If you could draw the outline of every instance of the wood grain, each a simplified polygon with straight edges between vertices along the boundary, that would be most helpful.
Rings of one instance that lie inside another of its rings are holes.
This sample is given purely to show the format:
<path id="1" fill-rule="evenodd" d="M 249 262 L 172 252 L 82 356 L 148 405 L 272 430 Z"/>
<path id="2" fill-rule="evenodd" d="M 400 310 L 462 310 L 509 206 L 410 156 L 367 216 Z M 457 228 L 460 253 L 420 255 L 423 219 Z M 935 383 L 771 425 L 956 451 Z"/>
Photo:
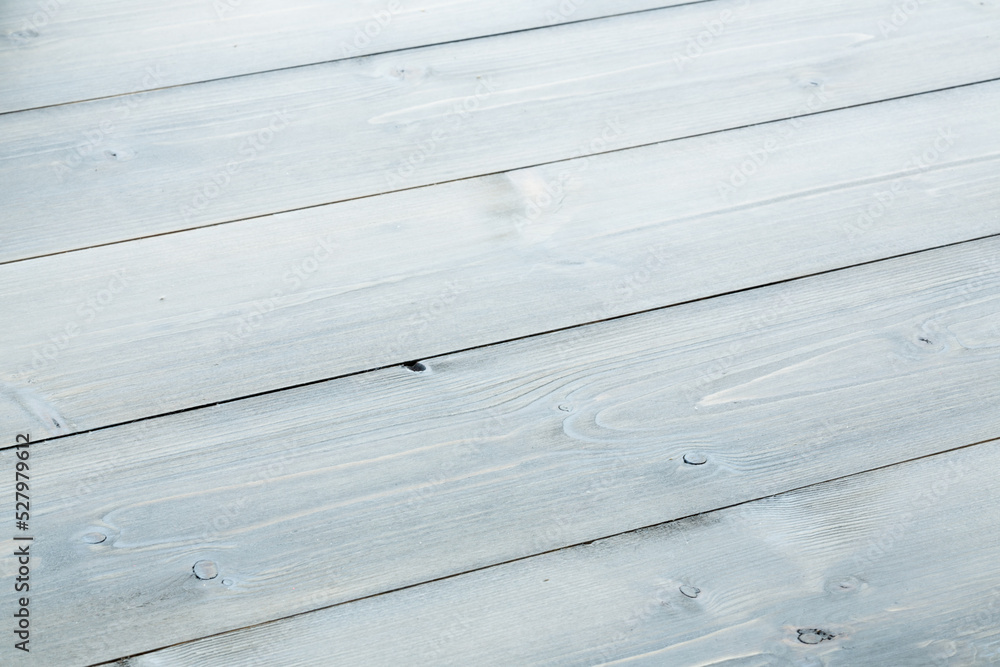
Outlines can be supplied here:
<path id="1" fill-rule="evenodd" d="M 813 665 L 916 665 L 950 667 L 993 664 L 1000 660 L 1000 543 L 995 530 L 1000 495 L 994 472 L 1000 464 L 1000 446 L 991 443 L 828 484 L 387 595 L 133 658 L 128 667 L 178 667 L 212 664 L 269 665 L 723 665 L 730 667 Z"/>
<path id="2" fill-rule="evenodd" d="M 1000 143 L 994 111 L 1000 104 L 1000 84 L 992 83 L 819 115 L 796 123 L 778 123 L 200 230 L 0 266 L 0 308 L 15 326 L 0 330 L 5 357 L 0 419 L 4 432 L 32 431 L 39 437 L 93 428 L 616 316 L 1000 232 L 997 159 Z M 867 142 L 856 142 L 857 127 L 866 127 Z"/>
<path id="3" fill-rule="evenodd" d="M 0 8 L 0 113 L 292 67 L 359 56 L 681 4 L 692 0 L 458 0 L 370 0 L 346 2 L 313 2 L 282 0 L 176 0 L 168 3 L 122 0 L 96 2 L 8 0 Z"/>
<path id="4" fill-rule="evenodd" d="M 1000 386 L 983 380 L 1000 374 L 1000 240 L 971 243 L 498 346 L 426 360 L 423 372 L 400 367 L 39 444 L 33 450 L 34 496 L 45 499 L 32 514 L 39 581 L 31 607 L 40 619 L 35 660 L 71 665 L 113 659 L 694 514 L 990 438 L 1000 433 Z M 197 580 L 191 568 L 209 560 L 219 576 Z M 861 495 L 850 503 L 851 513 L 874 511 Z M 0 456 L 6 470 L 13 454 L 7 449 Z"/>
<path id="5" fill-rule="evenodd" d="M 901 29 L 882 35 L 879 22 L 892 15 L 897 0 L 851 0 L 803 5 L 799 0 L 759 0 L 746 6 L 709 2 L 306 67 L 0 116 L 6 154 L 0 161 L 0 187 L 5 201 L 0 260 L 4 262 L 496 172 L 987 80 L 1000 77 L 1000 13 L 997 1 L 941 0 L 922 4 Z M 701 51 L 686 55 L 692 41 L 725 15 L 727 22 Z"/>

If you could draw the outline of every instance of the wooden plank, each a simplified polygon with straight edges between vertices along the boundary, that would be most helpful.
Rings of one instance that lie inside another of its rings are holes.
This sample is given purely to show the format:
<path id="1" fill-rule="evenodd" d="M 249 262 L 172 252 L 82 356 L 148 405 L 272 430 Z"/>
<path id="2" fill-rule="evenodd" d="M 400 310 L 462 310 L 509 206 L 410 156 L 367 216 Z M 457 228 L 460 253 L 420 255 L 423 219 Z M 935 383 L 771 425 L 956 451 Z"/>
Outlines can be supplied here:
<path id="1" fill-rule="evenodd" d="M 738 667 L 765 665 L 982 665 L 1000 662 L 1000 541 L 995 530 L 1000 491 L 994 472 L 1000 464 L 1000 446 L 991 443 L 669 524 L 387 595 L 132 658 L 129 667 L 228 665 L 462 665 L 722 665 Z"/>
<path id="2" fill-rule="evenodd" d="M 0 331 L 6 362 L 0 417 L 5 433 L 30 430 L 38 437 L 88 429 L 598 320 L 1000 232 L 997 198 L 1000 135 L 993 110 L 1000 106 L 1000 84 L 992 83 L 810 117 L 802 122 L 762 126 L 251 221 L 0 266 L 0 308 L 15 325 Z M 858 127 L 864 127 L 869 141 L 856 142 Z"/>
<path id="3" fill-rule="evenodd" d="M 368 0 L 361 2 L 310 2 L 282 0 L 180 0 L 164 3 L 106 0 L 98 3 L 63 0 L 10 0 L 0 5 L 0 55 L 0 113 L 210 80 L 427 45 L 682 4 L 692 0 L 457 0 Z"/>
<path id="4" fill-rule="evenodd" d="M 798 0 L 761 0 L 743 8 L 710 2 L 338 62 L 1 116 L 0 129 L 7 151 L 0 164 L 5 219 L 18 222 L 3 229 L 0 261 L 14 260 L 462 178 L 880 100 L 1000 77 L 1000 18 L 989 3 L 948 0 L 924 3 L 903 27 L 882 37 L 878 22 L 891 15 L 897 0 L 858 0 L 804 5 Z M 701 54 L 684 55 L 692 41 L 724 15 L 729 21 Z"/>
<path id="5" fill-rule="evenodd" d="M 80 665 L 132 654 L 627 531 L 993 437 L 1000 431 L 1000 385 L 982 380 L 1000 374 L 1000 239 L 971 243 L 499 346 L 432 359 L 420 373 L 400 367 L 38 444 L 31 454 L 35 507 L 32 516 L 40 588 L 31 600 L 38 617 L 36 660 Z M 10 449 L 0 452 L 4 470 L 14 461 Z M 12 478 L 4 478 L 0 492 L 12 496 Z"/>

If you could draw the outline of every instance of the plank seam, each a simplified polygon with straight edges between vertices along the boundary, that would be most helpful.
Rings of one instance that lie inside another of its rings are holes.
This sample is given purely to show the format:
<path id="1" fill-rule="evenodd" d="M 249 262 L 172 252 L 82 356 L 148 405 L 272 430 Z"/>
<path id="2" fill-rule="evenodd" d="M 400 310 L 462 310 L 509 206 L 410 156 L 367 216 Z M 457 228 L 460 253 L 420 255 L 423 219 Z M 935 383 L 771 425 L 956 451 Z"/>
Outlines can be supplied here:
<path id="1" fill-rule="evenodd" d="M 548 335 L 690 304 L 765 288 L 903 258 L 1000 237 L 1000 233 L 996 233 L 946 244 L 801 275 L 770 282 L 722 292 L 637 311 L 548 330 L 435 354 L 415 360 L 411 358 L 358 371 L 309 381 L 162 413 L 31 441 L 33 445 L 75 436 L 87 434 L 146 421 L 194 411 L 337 380 L 396 367 L 406 367 L 427 360 L 431 360 L 462 353 L 494 347 L 518 341 L 531 339 Z M 0 448 L 0 452 L 14 449 L 15 444 Z"/>
<path id="2" fill-rule="evenodd" d="M 857 104 L 728 128 L 699 133 L 653 142 L 537 163 L 494 172 L 489 172 L 422 185 L 414 186 L 294 208 L 270 212 L 239 218 L 109 242 L 4 261 L 0 261 L 0 266 L 83 251 L 164 236 L 184 233 L 192 231 L 313 209 L 397 193 L 433 187 L 505 174 L 599 156 L 667 144 L 678 141 L 703 137 L 756 127 L 782 123 L 795 119 L 810 117 L 910 98 L 996 82 L 1000 82 L 1000 77 L 989 79 Z"/>
<path id="3" fill-rule="evenodd" d="M 221 636 L 240 632 L 282 621 L 333 608 L 455 578 L 461 576 L 531 559 L 540 556 L 567 550 L 622 536 L 671 524 L 802 491 L 818 486 L 830 484 L 931 458 L 945 455 L 986 444 L 1000 441 L 1000 436 L 939 451 L 804 485 L 677 518 L 624 531 L 565 546 L 480 567 L 465 571 L 420 582 L 306 611 L 300 612 L 258 623 L 164 646 L 100 663 L 93 663 L 87 667 L 100 667 L 121 662 L 127 666 L 127 661 L 135 657 L 151 654 L 163 650 Z"/>
<path id="4" fill-rule="evenodd" d="M 344 62 L 356 59 L 448 45 L 503 36 L 549 29 L 567 25 L 578 24 L 652 12 L 665 11 L 676 8 L 722 1 L 723 0 L 691 0 L 683 4 L 663 6 L 575 20 L 566 20 L 554 25 L 544 25 L 476 36 L 380 51 L 354 56 L 324 60 L 215 78 L 103 96 L 1 112 L 0 116 L 84 103 L 93 101 L 113 99 L 163 90 L 192 86 L 277 72 L 287 71 L 337 62 Z"/>

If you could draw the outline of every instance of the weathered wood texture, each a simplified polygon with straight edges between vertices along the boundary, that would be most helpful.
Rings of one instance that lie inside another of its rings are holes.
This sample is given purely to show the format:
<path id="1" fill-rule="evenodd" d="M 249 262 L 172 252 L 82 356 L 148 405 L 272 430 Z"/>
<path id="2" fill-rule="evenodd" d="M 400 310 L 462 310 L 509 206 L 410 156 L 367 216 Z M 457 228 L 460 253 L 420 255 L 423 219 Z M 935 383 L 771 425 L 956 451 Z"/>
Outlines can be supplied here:
<path id="1" fill-rule="evenodd" d="M 130 0 L 104 0 L 95 3 L 70 0 L 6 0 L 0 8 L 0 112 L 58 104 L 364 55 L 681 4 L 692 0 L 421 0 L 383 0 L 306 2 L 301 0 L 175 0 L 168 3 Z"/>
<path id="2" fill-rule="evenodd" d="M 710 2 L 400 52 L 0 116 L 5 155 L 0 164 L 5 219 L 0 262 L 315 205 L 800 115 L 1000 77 L 1000 17 L 997 1 L 942 0 L 922 4 L 900 29 L 883 35 L 878 23 L 892 15 L 895 0 L 852 0 L 804 4 L 798 0 L 760 0 L 744 6 Z M 704 49 L 688 59 L 685 51 L 712 21 L 722 26 Z M 788 39 L 774 39 L 777 25 Z"/>
<path id="3" fill-rule="evenodd" d="M 967 667 L 1000 663 L 1000 539 L 996 530 L 1000 492 L 994 474 L 1000 463 L 1000 445 L 990 443 L 510 564 L 134 658 L 128 667 L 179 667 L 212 664 L 267 665 L 635 665 L 759 667 L 892 665 L 934 667 Z"/>
<path id="4" fill-rule="evenodd" d="M 32 454 L 35 496 L 45 499 L 32 515 L 39 580 L 46 584 L 34 594 L 32 612 L 46 621 L 36 627 L 34 660 L 72 665 L 116 658 L 654 524 L 993 437 L 1000 431 L 1000 385 L 982 380 L 1000 374 L 1000 240 L 975 242 L 559 333 L 429 360 L 421 373 L 397 367 L 312 386 L 39 444 Z M 193 577 L 192 566 L 203 559 L 215 563 L 220 574 L 207 582 Z M 849 511 L 871 510 L 860 495 Z M 0 456 L 6 470 L 13 454 L 7 449 Z M 802 521 L 803 530 L 818 532 L 815 522 Z M 1 480 L 0 490 L 10 496 L 10 479 Z M 10 548 L 0 564 L 10 573 Z"/>
<path id="5" fill-rule="evenodd" d="M 243 222 L 0 266 L 0 308 L 14 325 L 0 330 L 6 362 L 0 417 L 5 432 L 30 430 L 39 437 L 101 426 L 630 313 L 1000 232 L 997 109 L 1000 105 L 1000 84 L 990 83 L 814 116 L 797 123 L 773 124 Z M 856 142 L 858 128 L 864 127 L 869 140 Z"/>

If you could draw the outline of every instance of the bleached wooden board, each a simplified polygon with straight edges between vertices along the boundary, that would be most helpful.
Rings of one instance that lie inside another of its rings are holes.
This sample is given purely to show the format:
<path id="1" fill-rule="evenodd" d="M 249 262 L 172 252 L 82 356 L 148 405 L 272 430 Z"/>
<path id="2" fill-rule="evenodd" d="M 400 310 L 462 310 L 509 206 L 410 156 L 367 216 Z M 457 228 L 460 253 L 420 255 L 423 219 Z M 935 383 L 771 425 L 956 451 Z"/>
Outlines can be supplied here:
<path id="1" fill-rule="evenodd" d="M 803 5 L 799 0 L 760 0 L 746 6 L 709 2 L 375 56 L 0 116 L 5 155 L 0 161 L 0 188 L 4 201 L 0 262 L 18 259 L 446 181 L 896 97 L 1000 77 L 1000 16 L 996 1 L 941 0 L 923 3 L 900 30 L 883 35 L 878 23 L 892 14 L 896 0 L 851 0 Z M 687 48 L 728 10 L 728 21 L 698 56 L 683 61 Z"/>
<path id="2" fill-rule="evenodd" d="M 619 533 L 994 437 L 1000 430 L 1000 385 L 983 380 L 1000 374 L 1000 240 L 957 246 L 559 333 L 430 360 L 422 373 L 397 367 L 275 394 L 38 444 L 32 453 L 34 508 L 31 528 L 39 535 L 34 572 L 45 585 L 34 593 L 32 612 L 38 615 L 36 660 L 71 665 L 107 660 Z M 199 561 L 213 561 L 219 576 L 199 581 L 191 570 Z M 10 572 L 11 550 L 3 548 L 0 568 Z M 11 469 L 12 452 L 0 452 L 3 469 Z M 0 493 L 10 495 L 12 479 L 4 478 Z"/>
<path id="3" fill-rule="evenodd" d="M 1000 232 L 998 181 L 1000 83 L 992 83 L 819 115 L 794 124 L 762 126 L 283 215 L 0 266 L 0 310 L 16 325 L 0 329 L 4 360 L 0 423 L 7 433 L 30 429 L 37 437 L 93 428 L 621 315 Z M 732 175 L 738 169 L 753 173 L 744 182 Z M 865 128 L 866 142 L 857 141 L 858 128 Z"/>
<path id="4" fill-rule="evenodd" d="M 305 2 L 301 0 L 180 0 L 164 3 L 109 0 L 98 2 L 7 0 L 0 7 L 0 113 L 328 61 L 655 8 L 683 4 L 691 0 L 424 0 L 382 0 Z"/>
<path id="5" fill-rule="evenodd" d="M 619 665 L 830 666 L 885 665 L 970 666 L 1000 662 L 1000 542 L 996 530 L 1000 492 L 994 473 L 1000 464 L 1000 446 L 989 443 L 550 554 L 133 658 L 128 667 L 231 665 Z"/>

